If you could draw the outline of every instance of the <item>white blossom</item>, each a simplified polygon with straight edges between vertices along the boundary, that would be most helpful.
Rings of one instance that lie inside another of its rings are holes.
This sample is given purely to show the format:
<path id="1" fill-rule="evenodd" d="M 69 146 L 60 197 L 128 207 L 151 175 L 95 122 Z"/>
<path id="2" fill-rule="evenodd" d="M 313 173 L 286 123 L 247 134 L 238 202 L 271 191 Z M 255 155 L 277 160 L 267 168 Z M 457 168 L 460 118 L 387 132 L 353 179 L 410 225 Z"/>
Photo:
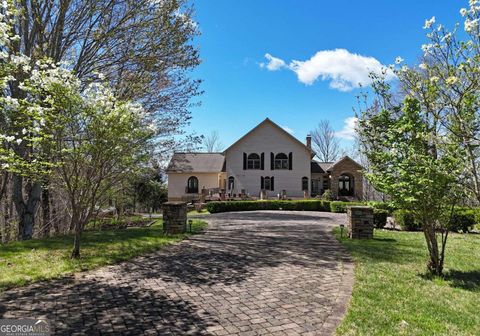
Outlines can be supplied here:
<path id="1" fill-rule="evenodd" d="M 430 79 L 430 81 L 434 83 L 439 81 L 439 77 L 435 76 L 432 76 Z"/>
<path id="2" fill-rule="evenodd" d="M 451 85 L 455 84 L 458 80 L 459 79 L 455 76 L 451 76 L 447 78 L 446 81 L 447 84 Z"/>
<path id="3" fill-rule="evenodd" d="M 396 56 L 395 63 L 398 64 L 399 64 L 403 62 L 404 60 L 402 57 L 398 56 L 397 58 Z"/>
<path id="4" fill-rule="evenodd" d="M 464 24 L 464 28 L 466 32 L 470 32 L 474 30 L 478 27 L 478 23 L 479 19 L 472 20 L 466 19 Z"/>
<path id="5" fill-rule="evenodd" d="M 19 138 L 20 139 L 16 139 L 17 146 L 18 145 L 20 145 L 21 144 L 23 140 Z"/>
<path id="6" fill-rule="evenodd" d="M 435 22 L 435 16 L 434 16 L 430 19 L 425 21 L 425 24 L 423 28 L 425 29 L 429 29 Z"/>
<path id="7" fill-rule="evenodd" d="M 420 65 L 419 63 L 419 68 L 425 70 L 428 68 L 427 64 L 423 63 L 421 63 Z"/>
<path id="8" fill-rule="evenodd" d="M 460 8 L 460 13 L 463 17 L 464 16 L 467 14 L 467 9 L 466 8 L 462 8 L 461 10 Z"/>

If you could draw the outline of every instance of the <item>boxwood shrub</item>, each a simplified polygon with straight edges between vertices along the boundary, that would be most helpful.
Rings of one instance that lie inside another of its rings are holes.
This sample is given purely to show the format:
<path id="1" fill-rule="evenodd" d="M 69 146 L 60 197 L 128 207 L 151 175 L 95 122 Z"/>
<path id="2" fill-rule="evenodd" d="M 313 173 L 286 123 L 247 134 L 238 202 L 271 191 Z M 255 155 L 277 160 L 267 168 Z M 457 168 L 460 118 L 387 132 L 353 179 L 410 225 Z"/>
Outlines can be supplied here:
<path id="1" fill-rule="evenodd" d="M 373 214 L 374 216 L 374 224 L 375 228 L 384 228 L 387 222 L 387 218 L 389 214 L 389 210 L 379 209 L 374 208 Z"/>
<path id="2" fill-rule="evenodd" d="M 347 211 L 347 206 L 365 205 L 365 203 L 361 202 L 348 202 L 338 201 L 334 201 L 330 203 L 330 211 L 336 213 L 346 213 Z"/>
<path id="3" fill-rule="evenodd" d="M 402 230 L 409 231 L 417 231 L 421 229 L 422 227 L 421 223 L 420 223 L 416 220 L 411 212 L 407 210 L 400 209 L 395 211 L 394 214 L 395 223 L 400 226 Z"/>
<path id="4" fill-rule="evenodd" d="M 294 201 L 272 200 L 265 200 L 263 201 L 236 201 L 214 202 L 208 202 L 206 205 L 207 210 L 211 213 L 227 212 L 234 211 L 243 211 L 266 210 L 286 210 L 309 211 L 330 211 L 330 202 L 322 200 L 302 200 Z"/>
<path id="5" fill-rule="evenodd" d="M 453 214 L 448 227 L 449 231 L 460 232 L 469 232 L 473 227 L 476 223 L 477 215 L 478 212 L 473 209 L 457 209 Z"/>

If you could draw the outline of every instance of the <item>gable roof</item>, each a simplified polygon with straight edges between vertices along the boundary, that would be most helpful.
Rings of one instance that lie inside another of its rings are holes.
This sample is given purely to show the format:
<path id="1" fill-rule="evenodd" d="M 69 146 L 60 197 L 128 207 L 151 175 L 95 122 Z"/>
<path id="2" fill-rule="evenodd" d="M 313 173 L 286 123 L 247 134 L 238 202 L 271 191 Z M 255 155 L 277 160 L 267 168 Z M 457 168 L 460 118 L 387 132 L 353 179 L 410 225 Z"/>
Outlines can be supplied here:
<path id="1" fill-rule="evenodd" d="M 225 156 L 221 153 L 205 153 L 201 152 L 185 153 L 180 153 L 176 152 L 178 153 L 174 153 L 166 170 L 167 173 L 176 172 L 183 173 L 187 172 L 204 173 L 219 173 L 225 170 Z"/>
<path id="2" fill-rule="evenodd" d="M 233 147 L 255 131 L 256 130 L 262 126 L 266 124 L 270 124 L 271 125 L 282 132 L 295 142 L 299 144 L 310 152 L 314 153 L 312 149 L 307 146 L 302 142 L 285 130 L 280 126 L 272 121 L 268 118 L 264 120 L 248 132 L 235 142 L 226 149 L 225 148 L 224 153 Z"/>
<path id="3" fill-rule="evenodd" d="M 313 160 L 311 162 L 311 173 L 325 173 L 325 171 L 322 167 L 320 162 Z"/>
<path id="4" fill-rule="evenodd" d="M 363 169 L 363 166 L 362 166 L 357 162 L 348 156 L 347 155 L 342 157 L 341 158 L 333 163 L 328 169 L 328 171 L 330 171 L 334 169 L 337 165 L 346 160 L 348 160 L 350 161 L 361 169 Z"/>

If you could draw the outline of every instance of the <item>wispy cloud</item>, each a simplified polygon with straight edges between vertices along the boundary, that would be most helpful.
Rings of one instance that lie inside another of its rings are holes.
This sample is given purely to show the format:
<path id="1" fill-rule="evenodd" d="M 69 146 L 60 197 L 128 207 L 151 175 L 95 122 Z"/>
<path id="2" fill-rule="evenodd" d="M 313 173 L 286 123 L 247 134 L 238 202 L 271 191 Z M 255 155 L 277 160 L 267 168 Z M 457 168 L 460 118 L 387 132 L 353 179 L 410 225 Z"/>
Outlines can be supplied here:
<path id="1" fill-rule="evenodd" d="M 287 65 L 285 61 L 267 53 L 265 56 L 269 63 L 261 63 L 260 66 L 265 67 L 269 70 L 274 71 L 285 68 L 294 72 L 300 82 L 306 85 L 312 85 L 316 80 L 328 81 L 331 88 L 343 91 L 349 91 L 362 85 L 368 85 L 372 82 L 368 75 L 372 72 L 380 74 L 384 69 L 386 72 L 386 79 L 389 80 L 395 77 L 392 71 L 382 64 L 375 58 L 352 53 L 345 49 L 336 49 L 319 51 L 309 59 L 304 61 L 298 60 L 293 60 Z"/>
<path id="2" fill-rule="evenodd" d="M 264 68 L 265 66 L 268 70 L 273 71 L 279 70 L 285 67 L 287 67 L 287 65 L 282 59 L 274 57 L 268 53 L 267 52 L 264 56 L 267 60 L 269 62 L 265 63 L 260 63 L 260 67 Z"/>
<path id="3" fill-rule="evenodd" d="M 294 131 L 292 129 L 287 126 L 281 126 L 284 130 L 293 135 L 294 133 Z"/>
<path id="4" fill-rule="evenodd" d="M 354 140 L 356 135 L 356 128 L 358 120 L 358 118 L 354 117 L 349 117 L 344 120 L 344 125 L 342 129 L 342 130 L 335 132 L 336 137 L 348 140 Z"/>

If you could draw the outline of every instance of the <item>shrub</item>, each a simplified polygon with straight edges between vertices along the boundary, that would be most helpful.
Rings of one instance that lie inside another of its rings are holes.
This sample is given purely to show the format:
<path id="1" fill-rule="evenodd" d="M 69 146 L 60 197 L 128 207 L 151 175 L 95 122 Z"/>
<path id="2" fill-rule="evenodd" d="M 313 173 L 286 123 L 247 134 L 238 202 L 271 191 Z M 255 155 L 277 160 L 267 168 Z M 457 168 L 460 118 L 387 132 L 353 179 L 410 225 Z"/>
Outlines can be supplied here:
<path id="1" fill-rule="evenodd" d="M 265 200 L 263 201 L 237 201 L 215 202 L 210 202 L 206 204 L 206 208 L 210 213 L 214 213 L 234 211 L 243 211 L 266 210 L 282 210 L 313 211 L 330 211 L 330 202 L 319 200 L 305 200 L 295 201 L 273 200 Z"/>
<path id="2" fill-rule="evenodd" d="M 373 212 L 374 218 L 374 224 L 375 228 L 384 228 L 387 222 L 387 219 L 389 212 L 388 210 L 374 208 Z"/>
<path id="3" fill-rule="evenodd" d="M 461 210 L 456 210 L 453 214 L 448 226 L 449 231 L 462 232 L 468 232 L 476 223 L 476 211 L 468 209 L 463 209 Z"/>
<path id="4" fill-rule="evenodd" d="M 395 223 L 400 226 L 402 230 L 409 231 L 417 231 L 421 229 L 422 225 L 417 220 L 416 221 L 411 211 L 401 209 L 395 211 L 394 214 Z"/>
<path id="5" fill-rule="evenodd" d="M 322 200 L 330 201 L 333 200 L 333 195 L 331 191 L 332 190 L 326 189 L 328 190 L 325 190 L 321 197 Z"/>
<path id="6" fill-rule="evenodd" d="M 389 202 L 375 201 L 371 201 L 367 202 L 367 205 L 373 207 L 374 209 L 378 209 L 387 210 L 389 215 L 393 215 L 394 211 L 396 210 L 394 206 Z"/>
<path id="7" fill-rule="evenodd" d="M 360 202 L 348 202 L 338 201 L 334 201 L 330 203 L 330 211 L 334 213 L 346 213 L 347 211 L 347 206 L 365 205 L 364 203 Z"/>

